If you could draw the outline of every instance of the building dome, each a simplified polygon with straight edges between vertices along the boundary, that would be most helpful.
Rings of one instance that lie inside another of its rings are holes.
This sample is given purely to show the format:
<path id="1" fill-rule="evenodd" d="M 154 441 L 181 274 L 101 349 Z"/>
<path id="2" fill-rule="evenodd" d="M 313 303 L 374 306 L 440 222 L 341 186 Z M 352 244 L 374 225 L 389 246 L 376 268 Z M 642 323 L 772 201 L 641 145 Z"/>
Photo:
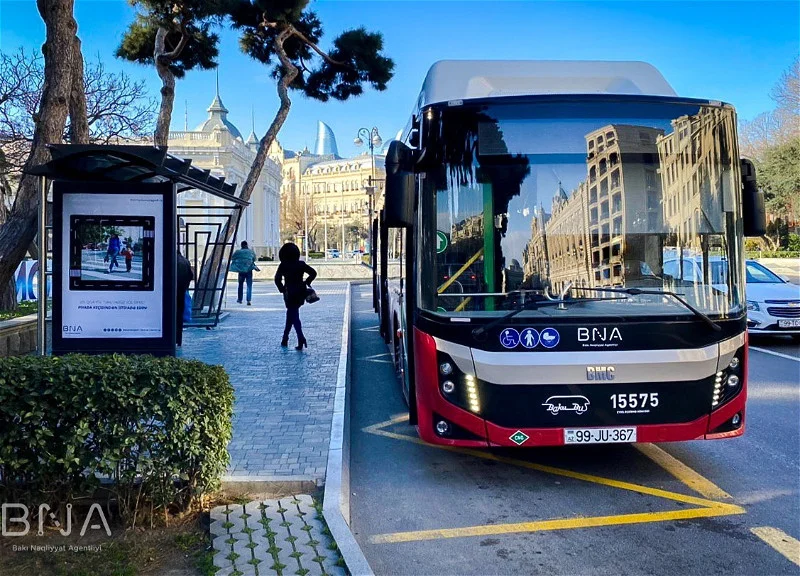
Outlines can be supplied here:
<path id="1" fill-rule="evenodd" d="M 217 128 L 223 129 L 229 131 L 232 137 L 244 140 L 238 129 L 227 118 L 228 111 L 222 102 L 219 92 L 219 85 L 217 80 L 217 89 L 215 97 L 207 110 L 209 117 L 195 129 L 196 131 L 205 132 L 210 132 Z"/>

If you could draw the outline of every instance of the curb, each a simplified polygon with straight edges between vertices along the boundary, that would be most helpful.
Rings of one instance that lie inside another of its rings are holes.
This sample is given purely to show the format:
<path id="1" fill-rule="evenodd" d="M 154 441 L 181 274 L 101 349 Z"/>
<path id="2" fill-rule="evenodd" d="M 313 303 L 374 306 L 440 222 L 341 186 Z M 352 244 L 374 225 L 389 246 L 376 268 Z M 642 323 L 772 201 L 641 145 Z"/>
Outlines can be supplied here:
<path id="1" fill-rule="evenodd" d="M 323 507 L 323 516 L 345 562 L 352 576 L 373 576 L 374 574 L 350 528 L 349 453 L 349 361 L 352 282 L 347 282 L 341 349 L 340 353 L 327 465 Z"/>

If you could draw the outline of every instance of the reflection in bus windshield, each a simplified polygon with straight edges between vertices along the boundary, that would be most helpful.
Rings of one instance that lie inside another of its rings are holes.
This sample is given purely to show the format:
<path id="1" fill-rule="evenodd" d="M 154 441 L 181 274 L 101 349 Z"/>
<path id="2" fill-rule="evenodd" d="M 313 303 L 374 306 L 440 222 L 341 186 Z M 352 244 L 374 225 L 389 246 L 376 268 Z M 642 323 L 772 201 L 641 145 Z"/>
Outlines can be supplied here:
<path id="1" fill-rule="evenodd" d="M 622 107 L 606 103 L 580 103 L 548 107 L 512 104 L 453 107 L 441 112 L 438 141 L 428 149 L 439 150 L 439 167 L 424 180 L 427 221 L 422 226 L 437 254 L 429 255 L 431 267 L 421 263 L 420 305 L 438 313 L 485 312 L 500 313 L 515 306 L 507 296 L 474 296 L 522 289 L 557 295 L 571 281 L 574 296 L 582 296 L 581 288 L 616 287 L 658 288 L 683 294 L 690 303 L 707 314 L 725 317 L 741 308 L 742 294 L 737 275 L 729 273 L 728 262 L 742 259 L 735 240 L 738 205 L 732 197 L 739 171 L 733 155 L 734 115 L 728 108 L 695 105 L 639 104 Z M 674 302 L 659 296 L 639 295 L 625 307 L 627 314 L 677 313 Z M 618 302 L 595 302 L 595 311 L 620 306 Z"/>

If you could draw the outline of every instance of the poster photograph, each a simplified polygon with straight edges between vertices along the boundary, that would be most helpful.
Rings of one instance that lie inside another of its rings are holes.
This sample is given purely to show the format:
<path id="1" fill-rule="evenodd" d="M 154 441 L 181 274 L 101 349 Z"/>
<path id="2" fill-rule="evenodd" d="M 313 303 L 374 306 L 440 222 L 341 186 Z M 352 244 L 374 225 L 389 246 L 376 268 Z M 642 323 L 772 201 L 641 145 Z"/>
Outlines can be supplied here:
<path id="1" fill-rule="evenodd" d="M 155 250 L 154 239 L 155 218 L 139 216 L 133 217 L 105 215 L 72 215 L 70 219 L 70 284 L 73 289 L 98 290 L 153 290 L 154 254 Z"/>

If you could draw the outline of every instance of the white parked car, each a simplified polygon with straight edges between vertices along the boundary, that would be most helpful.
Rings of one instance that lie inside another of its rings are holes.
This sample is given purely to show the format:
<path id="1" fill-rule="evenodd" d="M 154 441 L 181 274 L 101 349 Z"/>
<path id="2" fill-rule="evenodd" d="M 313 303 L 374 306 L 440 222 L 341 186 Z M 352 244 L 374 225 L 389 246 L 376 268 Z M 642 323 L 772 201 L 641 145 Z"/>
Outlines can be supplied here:
<path id="1" fill-rule="evenodd" d="M 758 262 L 746 260 L 746 292 L 748 315 L 748 329 L 752 334 L 791 335 L 795 339 L 800 339 L 800 286 L 788 282 L 783 279 Z"/>
<path id="2" fill-rule="evenodd" d="M 761 264 L 753 260 L 745 260 L 748 330 L 753 334 L 776 335 L 790 335 L 796 339 L 800 339 L 800 286 L 788 282 Z M 690 282 L 702 282 L 703 274 L 700 258 L 687 257 L 683 261 L 683 269 L 681 273 L 678 260 L 673 258 L 665 259 L 663 267 L 664 274 Z M 727 273 L 727 262 L 719 257 L 712 256 L 709 260 L 712 286 L 722 291 L 726 290 L 725 277 Z"/>

